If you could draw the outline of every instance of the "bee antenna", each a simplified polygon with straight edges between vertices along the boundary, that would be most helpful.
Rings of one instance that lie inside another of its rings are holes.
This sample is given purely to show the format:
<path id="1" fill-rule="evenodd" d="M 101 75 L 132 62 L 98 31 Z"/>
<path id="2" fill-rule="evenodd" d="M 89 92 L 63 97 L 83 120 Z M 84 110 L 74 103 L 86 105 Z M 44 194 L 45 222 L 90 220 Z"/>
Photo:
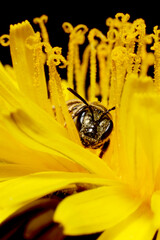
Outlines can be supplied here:
<path id="1" fill-rule="evenodd" d="M 69 91 L 77 97 L 84 103 L 88 106 L 89 106 L 89 105 L 85 99 L 79 95 L 76 91 L 71 88 L 67 88 Z"/>
<path id="2" fill-rule="evenodd" d="M 102 118 L 109 112 L 116 109 L 115 105 L 114 107 L 113 107 L 109 109 L 101 115 L 100 120 L 99 118 L 98 122 L 101 121 Z"/>
<path id="3" fill-rule="evenodd" d="M 71 88 L 67 88 L 70 92 L 80 99 L 83 103 L 87 105 L 90 110 L 90 111 L 92 115 L 93 120 L 94 118 L 94 116 L 92 108 L 83 97 L 80 96 L 76 91 Z"/>
<path id="4" fill-rule="evenodd" d="M 109 109 L 100 116 L 102 117 L 108 113 L 109 112 L 116 109 L 115 105 L 114 107 L 113 107 Z"/>
<path id="5" fill-rule="evenodd" d="M 107 110 L 107 112 L 105 113 L 107 113 L 111 111 L 116 109 L 115 105 L 114 107 L 110 108 L 112 109 Z"/>

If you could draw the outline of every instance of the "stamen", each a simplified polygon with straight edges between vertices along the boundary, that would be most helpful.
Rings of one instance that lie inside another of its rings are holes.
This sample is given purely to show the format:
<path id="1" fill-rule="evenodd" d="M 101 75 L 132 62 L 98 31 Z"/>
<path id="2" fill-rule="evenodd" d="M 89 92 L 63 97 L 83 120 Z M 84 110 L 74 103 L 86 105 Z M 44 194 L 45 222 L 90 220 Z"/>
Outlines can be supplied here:
<path id="1" fill-rule="evenodd" d="M 97 70 L 96 57 L 96 50 L 92 44 L 91 46 L 90 65 L 90 99 L 88 100 L 93 101 L 95 101 L 96 83 L 96 74 Z"/>
<path id="2" fill-rule="evenodd" d="M 111 83 L 110 94 L 109 103 L 109 107 L 115 105 L 119 104 L 123 86 L 125 79 L 127 68 L 128 63 L 127 62 L 128 54 L 125 47 L 118 46 L 116 47 L 115 47 L 111 54 L 112 60 L 112 70 Z"/>
<path id="3" fill-rule="evenodd" d="M 62 56 L 62 49 L 59 47 L 53 47 L 55 48 L 50 48 L 50 53 L 48 54 L 52 55 L 52 60 L 54 61 L 55 65 L 60 67 L 61 68 L 66 68 L 67 64 L 67 60 Z"/>
<path id="4" fill-rule="evenodd" d="M 83 98 L 84 96 L 85 98 L 85 82 L 87 74 L 89 62 L 90 52 L 90 46 L 88 45 L 84 51 L 82 58 L 81 71 L 81 84 L 77 84 L 77 90 Z"/>
<path id="5" fill-rule="evenodd" d="M 97 63 L 96 58 L 97 52 L 96 45 L 97 47 L 98 41 L 96 39 L 97 37 L 100 41 L 105 42 L 107 41 L 107 38 L 97 29 L 92 29 L 89 33 L 88 38 L 90 45 L 90 97 L 89 95 L 90 99 L 88 100 L 93 101 L 95 101 L 96 91 L 96 81 Z"/>
<path id="6" fill-rule="evenodd" d="M 32 51 L 33 63 L 33 80 L 34 94 L 36 98 L 39 105 L 41 106 L 49 113 L 53 116 L 53 113 L 51 109 L 50 105 L 48 101 L 47 87 L 44 74 L 43 67 L 45 63 L 46 57 L 42 50 L 43 43 L 41 41 L 40 33 L 38 32 L 28 37 L 25 42 L 26 47 Z"/>
<path id="7" fill-rule="evenodd" d="M 10 45 L 9 35 L 5 34 L 1 36 L 0 37 L 0 44 L 5 47 Z"/>
<path id="8" fill-rule="evenodd" d="M 108 106 L 108 102 L 107 100 L 109 96 L 109 89 L 110 71 L 110 46 L 102 43 L 97 48 L 97 53 L 99 64 L 99 81 L 101 92 L 102 99 L 101 102 L 106 106 Z"/>
<path id="9" fill-rule="evenodd" d="M 75 87 L 73 85 L 73 72 L 74 56 L 74 44 L 70 36 L 70 40 L 68 46 L 68 55 L 67 57 L 68 63 L 67 76 L 68 84 L 71 88 Z M 70 23 L 66 22 L 62 24 L 62 26 L 65 32 L 71 34 L 73 30 L 73 26 Z"/>
<path id="10" fill-rule="evenodd" d="M 48 59 L 47 64 L 49 67 L 49 88 L 51 100 L 52 103 L 55 107 L 56 111 L 57 121 L 61 123 L 64 127 L 64 123 L 66 123 L 67 129 L 71 139 L 73 139 L 71 140 L 80 144 L 80 141 L 78 133 L 71 117 L 68 111 L 63 93 L 61 82 L 61 79 L 57 71 L 55 63 L 55 51 L 54 47 L 51 51 L 47 52 L 48 56 Z M 58 57 L 58 59 L 63 59 L 64 61 L 64 58 L 60 57 Z M 58 64 L 59 62 L 57 61 L 56 63 Z M 61 52 L 60 50 L 59 53 Z"/>
<path id="11" fill-rule="evenodd" d="M 46 22 L 47 24 L 48 18 L 46 15 L 42 15 L 42 16 L 38 18 L 34 18 L 33 21 L 35 24 L 39 24 L 39 26 L 41 30 L 42 37 L 44 42 L 49 42 L 49 38 L 48 34 L 45 24 Z"/>
<path id="12" fill-rule="evenodd" d="M 145 43 L 144 45 L 145 41 L 145 34 L 146 36 L 145 28 L 145 24 L 143 19 L 137 19 L 133 24 L 134 27 L 135 25 L 135 32 L 137 32 L 138 41 L 137 39 L 138 45 L 136 53 L 134 68 L 134 73 L 138 73 L 140 70 L 141 63 L 142 57 L 142 52 L 144 49 Z"/>
<path id="13" fill-rule="evenodd" d="M 49 84 L 49 89 L 51 104 L 54 105 L 54 106 L 56 110 L 56 116 L 57 120 L 60 124 L 64 125 L 64 119 L 61 106 L 63 105 L 60 103 L 60 99 L 62 94 L 61 84 L 58 89 L 58 87 L 60 79 L 58 78 L 60 78 L 56 69 L 55 60 L 55 56 L 54 51 L 51 47 L 52 51 L 51 49 L 48 53 L 47 51 L 48 59 L 47 64 L 49 68 L 49 79 L 48 86 Z"/>
<path id="14" fill-rule="evenodd" d="M 154 30 L 154 34 L 152 36 L 154 40 L 154 44 L 152 48 L 151 46 L 151 50 L 154 50 L 155 61 L 154 62 L 154 74 L 155 86 L 156 86 L 158 91 L 160 91 L 160 29 L 158 29 L 158 26 L 155 26 L 153 32 Z"/>
<path id="15" fill-rule="evenodd" d="M 66 22 L 62 24 L 62 26 L 65 32 L 70 34 L 69 37 L 68 51 L 68 55 L 67 59 L 68 61 L 67 78 L 69 87 L 73 89 L 74 87 L 74 77 L 73 79 L 74 74 L 74 70 L 75 70 L 76 82 L 77 88 L 79 93 L 83 96 L 85 96 L 84 87 L 84 82 L 82 72 L 79 55 L 79 50 L 78 46 L 84 43 L 85 39 L 85 35 L 88 30 L 88 28 L 84 25 L 83 24 L 77 25 L 74 29 L 73 27 L 70 23 Z M 69 96 L 70 99 L 73 96 Z"/>

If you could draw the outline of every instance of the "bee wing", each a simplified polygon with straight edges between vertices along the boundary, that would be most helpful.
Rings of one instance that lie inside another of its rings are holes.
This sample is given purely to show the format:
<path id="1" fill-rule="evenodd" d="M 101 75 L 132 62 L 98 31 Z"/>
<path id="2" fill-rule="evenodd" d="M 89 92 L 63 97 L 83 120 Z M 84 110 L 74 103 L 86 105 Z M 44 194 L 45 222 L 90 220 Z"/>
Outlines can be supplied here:
<path id="1" fill-rule="evenodd" d="M 83 104 L 81 100 L 77 99 L 71 99 L 73 100 L 68 100 L 66 103 L 66 104 L 68 108 L 69 113 L 74 116 L 79 109 L 80 108 L 84 105 L 86 104 Z M 53 104 L 52 108 L 55 118 L 56 116 L 56 109 L 54 105 Z"/>
<path id="2" fill-rule="evenodd" d="M 86 106 L 81 100 L 75 99 L 73 99 L 66 102 L 66 103 L 68 107 L 68 110 L 72 117 L 74 119 L 77 115 L 80 109 L 84 106 Z"/>

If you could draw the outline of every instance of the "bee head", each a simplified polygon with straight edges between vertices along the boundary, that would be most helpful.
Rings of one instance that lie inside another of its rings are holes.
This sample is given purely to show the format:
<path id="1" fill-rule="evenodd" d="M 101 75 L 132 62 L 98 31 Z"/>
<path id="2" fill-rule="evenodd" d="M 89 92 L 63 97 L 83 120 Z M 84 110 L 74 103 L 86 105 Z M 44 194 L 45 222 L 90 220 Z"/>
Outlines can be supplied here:
<path id="1" fill-rule="evenodd" d="M 68 87 L 68 90 L 81 100 L 84 104 L 82 106 L 77 112 L 75 115 L 76 119 L 75 123 L 81 139 L 82 144 L 86 147 L 91 148 L 98 148 L 104 144 L 104 143 L 108 138 L 113 128 L 113 124 L 110 113 L 108 113 L 116 108 L 114 107 L 108 110 L 103 106 L 99 104 L 94 103 L 90 105 L 90 104 L 77 93 L 72 89 Z"/>

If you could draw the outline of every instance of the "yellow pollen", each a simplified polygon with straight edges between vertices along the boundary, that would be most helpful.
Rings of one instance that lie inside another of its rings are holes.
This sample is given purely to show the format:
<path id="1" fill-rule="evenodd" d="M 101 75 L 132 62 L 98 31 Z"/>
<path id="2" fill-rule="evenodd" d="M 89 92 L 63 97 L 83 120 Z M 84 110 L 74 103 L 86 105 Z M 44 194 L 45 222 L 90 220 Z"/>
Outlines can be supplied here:
<path id="1" fill-rule="evenodd" d="M 160 92 L 160 80 L 159 82 L 160 76 L 160 29 L 158 29 L 158 26 L 155 26 L 154 29 L 154 34 L 152 34 L 152 36 L 154 40 L 154 44 L 152 48 L 150 49 L 154 50 L 155 61 L 154 64 L 154 70 L 155 68 L 154 75 L 155 84 L 156 86 L 158 91 Z"/>
<path id="2" fill-rule="evenodd" d="M 55 108 L 56 112 L 56 118 L 59 123 L 64 126 L 66 125 L 70 138 L 75 142 L 80 143 L 79 137 L 75 126 L 73 125 L 73 121 L 68 111 L 66 104 L 64 95 L 61 82 L 61 79 L 57 71 L 56 66 L 60 65 L 60 67 L 64 67 L 67 65 L 67 61 L 65 59 L 61 54 L 61 48 L 56 47 L 52 48 L 48 46 L 46 49 L 47 56 L 48 60 L 47 59 L 47 64 L 49 68 L 49 85 L 50 99 L 52 104 Z"/>
<path id="3" fill-rule="evenodd" d="M 79 48 L 78 46 L 84 43 L 85 39 L 85 35 L 88 30 L 88 29 L 85 25 L 81 24 L 74 27 L 69 23 L 68 22 L 64 22 L 62 26 L 65 32 L 69 34 L 68 57 L 67 55 L 67 59 L 68 63 L 67 75 L 68 85 L 70 88 L 74 88 L 74 80 L 73 75 L 74 77 L 74 72 L 75 70 L 75 74 L 78 79 L 78 81 L 76 81 L 77 85 L 77 89 L 79 90 L 79 94 L 83 97 L 85 96 L 84 87 L 84 83 L 83 72 L 81 68 L 79 57 Z M 69 98 L 73 98 L 72 94 L 69 94 Z"/>
<path id="4" fill-rule="evenodd" d="M 96 78 L 97 64 L 96 60 L 97 54 L 97 48 L 96 48 L 99 43 L 98 40 L 95 39 L 98 38 L 101 43 L 102 41 L 102 43 L 107 41 L 106 37 L 97 29 L 92 29 L 89 33 L 88 38 L 90 45 L 90 90 L 89 99 L 91 102 L 96 100 L 95 95 L 96 97 Z"/>
<path id="5" fill-rule="evenodd" d="M 0 37 L 0 44 L 5 47 L 8 46 L 9 46 L 10 42 L 9 39 L 9 35 L 5 34 L 1 36 Z"/>
<path id="6" fill-rule="evenodd" d="M 49 38 L 48 33 L 46 28 L 45 23 L 47 23 L 48 19 L 48 16 L 44 15 L 42 15 L 42 16 L 38 18 L 34 18 L 33 21 L 35 24 L 39 24 L 39 26 L 41 30 L 41 34 L 44 42 L 49 42 Z"/>

